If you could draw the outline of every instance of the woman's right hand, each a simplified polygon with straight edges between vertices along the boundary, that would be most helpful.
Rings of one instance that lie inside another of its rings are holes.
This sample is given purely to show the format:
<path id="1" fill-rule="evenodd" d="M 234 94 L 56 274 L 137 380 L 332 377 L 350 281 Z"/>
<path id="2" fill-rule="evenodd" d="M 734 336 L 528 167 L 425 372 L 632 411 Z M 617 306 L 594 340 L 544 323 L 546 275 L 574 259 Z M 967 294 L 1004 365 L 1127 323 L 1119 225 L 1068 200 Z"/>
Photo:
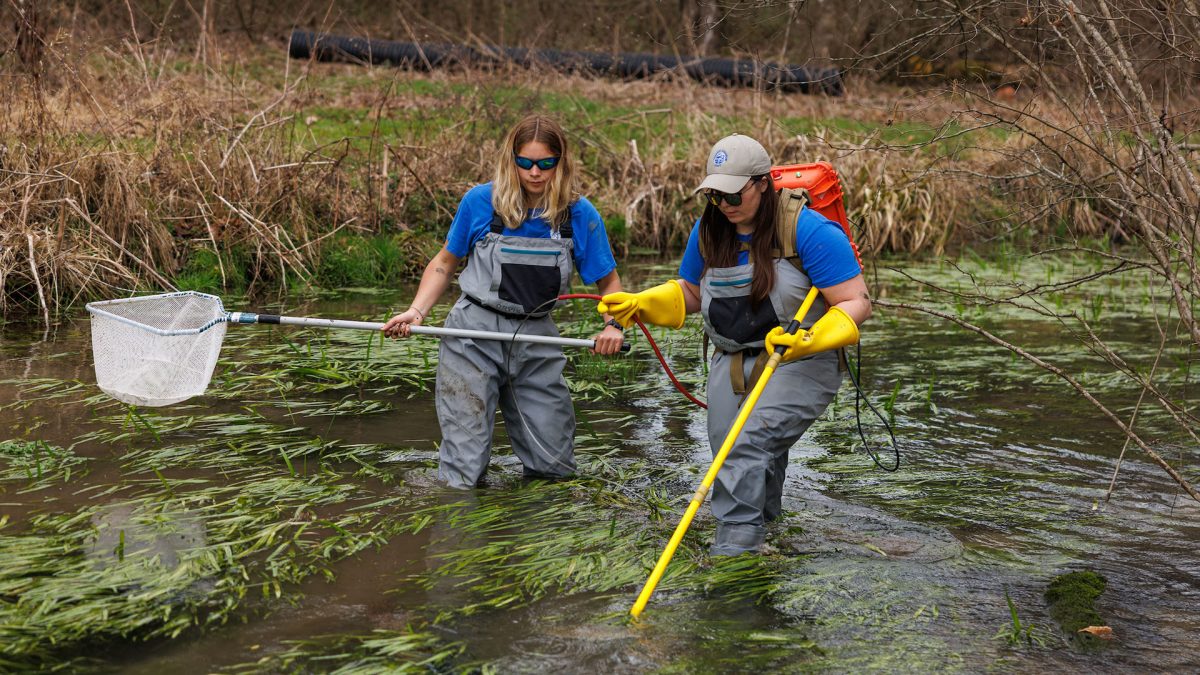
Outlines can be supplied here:
<path id="1" fill-rule="evenodd" d="M 382 328 L 385 335 L 392 338 L 407 337 L 410 335 L 410 326 L 415 325 L 421 325 L 424 317 L 415 307 L 411 307 L 405 311 L 396 315 L 387 321 Z"/>

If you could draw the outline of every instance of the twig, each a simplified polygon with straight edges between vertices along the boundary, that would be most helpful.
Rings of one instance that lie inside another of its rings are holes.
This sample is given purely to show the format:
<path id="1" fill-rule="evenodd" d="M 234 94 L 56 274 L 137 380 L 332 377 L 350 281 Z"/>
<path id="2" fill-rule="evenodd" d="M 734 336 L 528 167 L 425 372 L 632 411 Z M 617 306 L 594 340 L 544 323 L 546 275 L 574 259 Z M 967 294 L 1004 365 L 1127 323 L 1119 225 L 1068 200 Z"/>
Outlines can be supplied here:
<path id="1" fill-rule="evenodd" d="M 425 191 L 439 212 L 443 213 L 446 217 L 452 219 L 454 214 L 450 212 L 438 202 L 436 195 L 430 187 L 424 182 L 420 176 L 405 160 L 402 155 L 398 153 L 388 145 L 388 150 L 404 167 L 416 180 Z"/>
<path id="2" fill-rule="evenodd" d="M 159 283 L 165 288 L 174 291 L 179 290 L 176 286 L 160 274 L 150 265 L 133 254 L 95 223 L 87 213 L 71 198 L 65 198 L 65 202 L 82 218 L 91 226 L 91 230 L 99 235 L 131 259 L 138 263 L 145 270 Z"/>
<path id="3" fill-rule="evenodd" d="M 251 127 L 257 119 L 262 118 L 265 120 L 265 115 L 278 104 L 285 100 L 291 91 L 290 86 L 273 102 L 258 112 L 248 120 L 241 130 L 231 143 L 218 166 L 219 169 L 224 169 L 233 151 L 238 145 L 243 136 Z"/>
<path id="4" fill-rule="evenodd" d="M 1062 379 L 1113 422 L 1126 436 L 1134 442 L 1156 463 L 1161 467 L 1175 480 L 1177 484 L 1198 502 L 1200 502 L 1200 494 L 1166 461 L 1127 426 L 1119 417 L 1100 402 L 1082 385 L 1063 370 L 1004 340 L 980 327 L 943 312 L 906 303 L 893 302 L 875 299 L 873 304 L 883 307 L 915 311 L 939 317 L 980 335 L 992 342 L 1007 349 Z"/>
<path id="5" fill-rule="evenodd" d="M 1131 439 L 1127 436 L 1117 459 L 1109 485 L 1104 498 L 1105 504 L 1109 501 L 1114 490 L 1121 467 Z M 1129 427 L 1133 428 L 1140 410 L 1146 393 L 1150 388 L 1147 386 L 1143 386 L 1136 404 L 1130 418 Z M 1160 346 L 1149 375 L 1148 379 L 1152 380 L 1159 364 L 1162 352 L 1165 345 L 1165 335 L 1161 335 Z"/>

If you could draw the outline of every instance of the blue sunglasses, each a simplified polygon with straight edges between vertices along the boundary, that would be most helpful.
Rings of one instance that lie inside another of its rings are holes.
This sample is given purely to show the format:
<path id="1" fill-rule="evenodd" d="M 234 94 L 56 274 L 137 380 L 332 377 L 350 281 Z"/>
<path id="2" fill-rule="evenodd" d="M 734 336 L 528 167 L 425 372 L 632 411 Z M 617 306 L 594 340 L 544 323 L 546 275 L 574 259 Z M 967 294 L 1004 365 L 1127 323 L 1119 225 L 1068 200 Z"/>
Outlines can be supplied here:
<path id="1" fill-rule="evenodd" d="M 535 160 L 514 154 L 514 161 L 517 166 L 524 170 L 529 170 L 536 166 L 541 170 L 546 171 L 554 169 L 560 160 L 560 157 L 551 157 Z"/>

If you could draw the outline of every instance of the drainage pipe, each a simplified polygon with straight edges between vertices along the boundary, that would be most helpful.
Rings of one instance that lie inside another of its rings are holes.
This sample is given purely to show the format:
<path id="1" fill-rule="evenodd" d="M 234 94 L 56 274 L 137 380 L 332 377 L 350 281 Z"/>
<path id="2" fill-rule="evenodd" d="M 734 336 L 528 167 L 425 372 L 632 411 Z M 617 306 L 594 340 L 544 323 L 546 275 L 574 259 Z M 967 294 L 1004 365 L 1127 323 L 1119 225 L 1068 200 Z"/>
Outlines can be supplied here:
<path id="1" fill-rule="evenodd" d="M 682 59 L 645 53 L 625 53 L 609 54 L 593 52 L 497 47 L 476 48 L 462 45 L 410 43 L 341 36 L 297 30 L 290 35 L 289 54 L 292 58 L 388 64 L 418 70 L 425 70 L 456 65 L 497 66 L 510 62 L 526 67 L 547 65 L 561 72 L 597 75 L 609 75 L 627 79 L 640 79 L 664 73 L 681 74 L 698 81 L 726 87 L 756 87 L 794 92 L 840 96 L 845 92 L 841 69 L 822 68 L 725 58 Z"/>

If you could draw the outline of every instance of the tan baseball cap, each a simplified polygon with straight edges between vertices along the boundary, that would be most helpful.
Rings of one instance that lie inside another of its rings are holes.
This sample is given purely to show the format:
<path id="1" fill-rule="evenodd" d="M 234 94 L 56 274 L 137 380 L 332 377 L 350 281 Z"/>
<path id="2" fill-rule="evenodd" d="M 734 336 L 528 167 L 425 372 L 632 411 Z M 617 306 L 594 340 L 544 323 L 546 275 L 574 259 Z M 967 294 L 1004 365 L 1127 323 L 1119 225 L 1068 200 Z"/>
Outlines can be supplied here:
<path id="1" fill-rule="evenodd" d="M 745 135 L 733 134 L 718 141 L 711 150 L 707 164 L 707 176 L 694 192 L 710 189 L 726 193 L 734 193 L 740 191 L 751 177 L 769 173 L 771 168 L 771 160 L 762 145 L 755 140 Z"/>

